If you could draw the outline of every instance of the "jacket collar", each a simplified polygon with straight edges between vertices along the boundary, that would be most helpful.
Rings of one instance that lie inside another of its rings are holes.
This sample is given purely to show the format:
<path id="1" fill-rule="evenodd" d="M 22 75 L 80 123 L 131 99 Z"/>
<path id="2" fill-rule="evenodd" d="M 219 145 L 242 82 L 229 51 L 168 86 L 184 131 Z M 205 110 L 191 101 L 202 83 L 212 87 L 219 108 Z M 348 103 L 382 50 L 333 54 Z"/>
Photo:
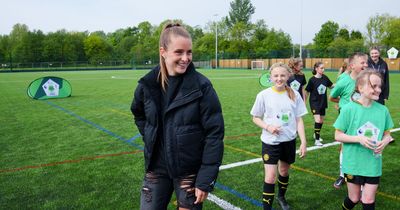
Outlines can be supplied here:
<path id="1" fill-rule="evenodd" d="M 383 59 L 380 57 L 379 56 L 378 61 L 376 64 L 369 56 L 368 60 L 370 64 L 371 63 L 373 65 L 381 65 L 383 63 Z"/>
<path id="2" fill-rule="evenodd" d="M 181 95 L 182 96 L 186 95 L 195 90 L 200 88 L 197 81 L 195 68 L 193 63 L 190 63 L 186 71 L 183 75 L 182 82 L 179 92 L 176 98 L 177 98 Z M 161 87 L 158 77 L 159 77 L 160 67 L 159 65 L 154 68 L 147 74 L 139 80 L 139 83 L 145 84 L 147 86 L 152 89 L 160 89 Z"/>
<path id="3" fill-rule="evenodd" d="M 188 67 L 186 71 L 182 76 L 182 83 L 174 100 L 173 100 L 165 111 L 165 113 L 174 108 L 181 106 L 202 96 L 204 94 L 200 90 L 200 85 L 199 78 L 195 69 L 195 68 L 192 62 Z M 139 83 L 144 84 L 148 88 L 150 93 L 152 97 L 156 102 L 160 100 L 161 94 L 161 86 L 158 80 L 158 76 L 160 71 L 160 65 L 154 68 L 147 74 L 139 80 Z"/>

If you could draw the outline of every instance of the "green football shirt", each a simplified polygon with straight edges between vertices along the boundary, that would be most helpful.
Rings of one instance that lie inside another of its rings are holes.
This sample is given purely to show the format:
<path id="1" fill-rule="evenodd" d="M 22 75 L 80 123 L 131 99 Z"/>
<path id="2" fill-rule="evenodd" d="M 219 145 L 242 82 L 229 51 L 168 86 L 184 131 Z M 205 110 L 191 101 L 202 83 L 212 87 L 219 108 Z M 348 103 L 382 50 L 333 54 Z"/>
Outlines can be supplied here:
<path id="1" fill-rule="evenodd" d="M 340 75 L 343 75 L 337 82 L 333 89 L 331 90 L 330 95 L 332 98 L 336 98 L 340 97 L 339 103 L 339 107 L 342 108 L 343 106 L 351 101 L 351 97 L 354 91 L 355 87 L 355 80 L 352 79 L 349 74 L 344 73 Z"/>
<path id="2" fill-rule="evenodd" d="M 363 135 L 369 137 L 374 140 L 378 141 L 382 140 L 384 132 L 392 128 L 394 125 L 387 107 L 374 101 L 369 107 L 365 107 L 358 103 L 351 101 L 342 108 L 339 116 L 334 124 L 335 129 L 343 131 L 346 134 L 352 136 L 358 136 Z M 371 177 L 382 176 L 382 156 L 376 156 L 373 151 L 365 147 L 358 143 L 343 143 L 343 160 L 342 164 L 343 172 L 347 174 Z"/>

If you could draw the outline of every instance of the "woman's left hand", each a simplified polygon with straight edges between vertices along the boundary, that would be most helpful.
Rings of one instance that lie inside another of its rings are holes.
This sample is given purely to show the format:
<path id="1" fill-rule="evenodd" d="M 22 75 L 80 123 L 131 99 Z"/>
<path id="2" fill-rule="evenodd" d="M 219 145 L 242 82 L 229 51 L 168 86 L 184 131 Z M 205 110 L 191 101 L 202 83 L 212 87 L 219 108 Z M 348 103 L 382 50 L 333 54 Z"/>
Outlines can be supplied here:
<path id="1" fill-rule="evenodd" d="M 198 204 L 203 202 L 208 196 L 208 192 L 203 191 L 197 188 L 195 188 L 195 192 L 196 202 L 195 200 L 194 204 Z"/>

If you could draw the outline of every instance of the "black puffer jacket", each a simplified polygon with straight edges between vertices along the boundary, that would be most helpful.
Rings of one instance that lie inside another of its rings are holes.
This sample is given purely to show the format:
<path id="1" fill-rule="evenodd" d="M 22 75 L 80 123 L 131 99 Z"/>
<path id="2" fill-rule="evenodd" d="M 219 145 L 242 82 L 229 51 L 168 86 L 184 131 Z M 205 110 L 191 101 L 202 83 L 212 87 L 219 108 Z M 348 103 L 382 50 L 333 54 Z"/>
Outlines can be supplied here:
<path id="1" fill-rule="evenodd" d="M 368 67 L 380 73 L 382 77 L 383 81 L 382 88 L 381 86 L 382 91 L 379 97 L 379 102 L 384 103 L 384 99 L 388 99 L 389 97 L 389 72 L 387 63 L 380 57 L 379 58 L 379 59 L 377 63 L 375 63 L 370 57 L 368 60 Z"/>
<path id="2" fill-rule="evenodd" d="M 191 174 L 197 174 L 196 187 L 204 191 L 208 192 L 212 190 L 222 161 L 223 152 L 224 125 L 221 107 L 218 97 L 209 80 L 195 70 L 192 63 L 183 76 L 182 83 L 178 90 L 176 97 L 170 103 L 163 113 L 161 113 L 160 103 L 161 99 L 161 87 L 157 79 L 160 68 L 156 67 L 139 80 L 131 107 L 135 122 L 143 138 L 145 145 L 144 153 L 146 170 L 147 172 L 154 150 L 155 143 L 157 139 L 157 130 L 162 128 L 159 123 L 159 119 L 163 119 L 164 130 L 165 154 L 168 172 L 171 177 L 178 177 Z M 162 118 L 159 117 L 160 113 L 164 115 Z"/>

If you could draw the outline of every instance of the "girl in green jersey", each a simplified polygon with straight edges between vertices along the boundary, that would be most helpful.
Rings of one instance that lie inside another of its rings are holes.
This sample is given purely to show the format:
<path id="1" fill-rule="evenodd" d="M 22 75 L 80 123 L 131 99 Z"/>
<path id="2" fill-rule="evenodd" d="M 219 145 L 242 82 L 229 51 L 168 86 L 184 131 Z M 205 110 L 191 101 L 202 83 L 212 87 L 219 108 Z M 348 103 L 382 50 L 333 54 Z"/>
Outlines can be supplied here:
<path id="1" fill-rule="evenodd" d="M 381 92 L 382 80 L 379 73 L 369 70 L 364 70 L 356 77 L 355 92 L 361 94 L 359 98 L 353 99 L 347 104 L 342 107 L 340 114 L 334 125 L 336 129 L 335 134 L 335 139 L 340 142 L 343 142 L 343 170 L 347 184 L 348 191 L 348 195 L 344 200 L 342 204 L 342 208 L 347 210 L 353 208 L 360 200 L 364 210 L 375 209 L 375 197 L 378 187 L 380 177 L 382 174 L 382 152 L 392 138 L 389 131 L 394 125 L 387 107 L 376 102 Z"/>

